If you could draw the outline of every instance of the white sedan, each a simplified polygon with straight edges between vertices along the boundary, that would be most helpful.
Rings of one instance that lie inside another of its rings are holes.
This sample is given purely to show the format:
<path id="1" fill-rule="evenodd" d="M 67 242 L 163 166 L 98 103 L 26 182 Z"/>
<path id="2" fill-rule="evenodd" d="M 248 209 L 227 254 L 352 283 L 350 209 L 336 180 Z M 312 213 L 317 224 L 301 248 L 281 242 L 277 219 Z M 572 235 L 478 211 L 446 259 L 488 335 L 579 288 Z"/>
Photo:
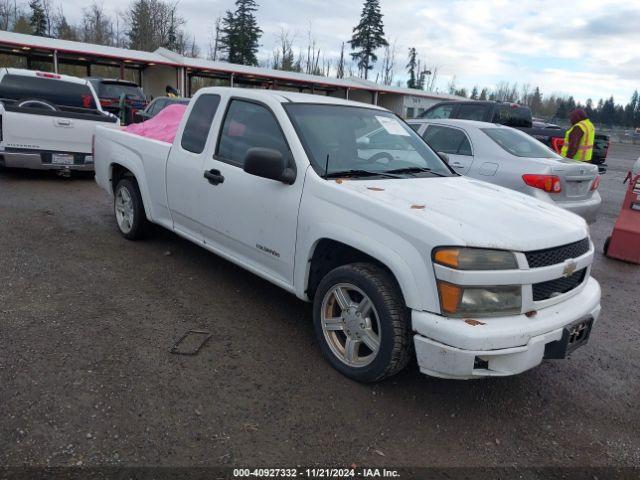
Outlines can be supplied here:
<path id="1" fill-rule="evenodd" d="M 457 173 L 516 190 L 566 209 L 583 217 L 590 223 L 594 222 L 602 201 L 597 190 L 600 182 L 597 165 L 567 159 L 560 156 L 539 141 L 516 129 L 496 124 L 469 120 L 435 119 L 430 120 L 418 119 L 408 122 L 436 152 L 446 154 L 449 159 L 449 164 Z"/>

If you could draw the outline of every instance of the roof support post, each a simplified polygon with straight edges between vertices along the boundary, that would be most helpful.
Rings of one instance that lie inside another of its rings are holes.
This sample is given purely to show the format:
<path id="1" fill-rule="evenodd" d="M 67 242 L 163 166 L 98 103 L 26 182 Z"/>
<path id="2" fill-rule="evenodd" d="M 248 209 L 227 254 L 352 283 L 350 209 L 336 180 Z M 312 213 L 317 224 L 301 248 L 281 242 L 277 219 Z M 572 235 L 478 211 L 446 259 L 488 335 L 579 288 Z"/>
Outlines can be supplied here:
<path id="1" fill-rule="evenodd" d="M 378 104 L 379 97 L 379 93 L 380 92 L 377 91 L 373 92 L 373 104 L 377 106 Z"/>
<path id="2" fill-rule="evenodd" d="M 91 77 L 91 65 L 92 64 L 88 63 L 86 65 L 86 75 L 87 77 Z"/>
<path id="3" fill-rule="evenodd" d="M 53 63 L 54 73 L 58 74 L 59 72 L 58 58 L 58 54 L 57 50 L 54 50 L 53 53 Z"/>
<path id="4" fill-rule="evenodd" d="M 120 78 L 122 81 L 125 77 L 125 69 L 124 62 L 121 62 L 120 65 Z"/>
<path id="5" fill-rule="evenodd" d="M 231 73 L 230 76 L 230 87 L 234 87 L 234 73 Z"/>
<path id="6" fill-rule="evenodd" d="M 349 100 L 349 97 L 350 89 L 351 88 L 347 87 L 345 89 L 345 99 L 348 100 Z"/>

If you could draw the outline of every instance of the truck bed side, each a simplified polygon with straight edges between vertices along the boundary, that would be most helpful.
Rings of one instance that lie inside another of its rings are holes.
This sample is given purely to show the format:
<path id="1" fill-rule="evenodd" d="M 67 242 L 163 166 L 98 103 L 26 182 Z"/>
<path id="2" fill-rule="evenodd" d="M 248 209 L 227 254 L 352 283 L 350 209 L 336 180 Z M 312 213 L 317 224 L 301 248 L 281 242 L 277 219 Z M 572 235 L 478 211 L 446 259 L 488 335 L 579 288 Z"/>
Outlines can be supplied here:
<path id="1" fill-rule="evenodd" d="M 115 185 L 112 184 L 114 169 L 124 168 L 134 175 L 138 183 L 148 219 L 151 221 L 171 228 L 172 224 L 167 204 L 165 177 L 166 164 L 172 145 L 167 143 L 147 138 L 121 131 L 100 127 L 96 128 L 94 158 L 95 164 L 96 182 L 112 195 Z"/>

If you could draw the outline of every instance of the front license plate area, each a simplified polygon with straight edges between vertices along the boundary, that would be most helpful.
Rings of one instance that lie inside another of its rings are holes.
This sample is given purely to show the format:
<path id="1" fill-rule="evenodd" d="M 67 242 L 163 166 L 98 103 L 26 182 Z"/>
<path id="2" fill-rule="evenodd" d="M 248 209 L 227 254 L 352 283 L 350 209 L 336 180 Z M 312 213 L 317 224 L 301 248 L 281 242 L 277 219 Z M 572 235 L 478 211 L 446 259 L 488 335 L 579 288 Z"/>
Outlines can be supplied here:
<path id="1" fill-rule="evenodd" d="M 593 323 L 593 317 L 587 317 L 567 326 L 563 330 L 563 334 L 560 340 L 547 344 L 545 348 L 545 359 L 563 359 L 569 356 L 576 349 L 588 343 Z"/>
<path id="2" fill-rule="evenodd" d="M 73 165 L 74 163 L 74 156 L 69 154 L 53 154 L 52 157 L 52 164 L 61 165 Z"/>

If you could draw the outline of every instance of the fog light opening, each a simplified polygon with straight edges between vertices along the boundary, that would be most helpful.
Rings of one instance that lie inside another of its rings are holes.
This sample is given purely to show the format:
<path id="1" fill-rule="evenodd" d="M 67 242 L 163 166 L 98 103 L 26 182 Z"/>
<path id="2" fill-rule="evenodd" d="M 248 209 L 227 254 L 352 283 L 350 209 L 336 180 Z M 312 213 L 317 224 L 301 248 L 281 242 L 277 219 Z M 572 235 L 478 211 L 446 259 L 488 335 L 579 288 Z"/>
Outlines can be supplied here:
<path id="1" fill-rule="evenodd" d="M 481 370 L 489 370 L 489 362 L 486 360 L 484 360 L 480 357 L 476 356 L 474 359 L 474 369 Z"/>

